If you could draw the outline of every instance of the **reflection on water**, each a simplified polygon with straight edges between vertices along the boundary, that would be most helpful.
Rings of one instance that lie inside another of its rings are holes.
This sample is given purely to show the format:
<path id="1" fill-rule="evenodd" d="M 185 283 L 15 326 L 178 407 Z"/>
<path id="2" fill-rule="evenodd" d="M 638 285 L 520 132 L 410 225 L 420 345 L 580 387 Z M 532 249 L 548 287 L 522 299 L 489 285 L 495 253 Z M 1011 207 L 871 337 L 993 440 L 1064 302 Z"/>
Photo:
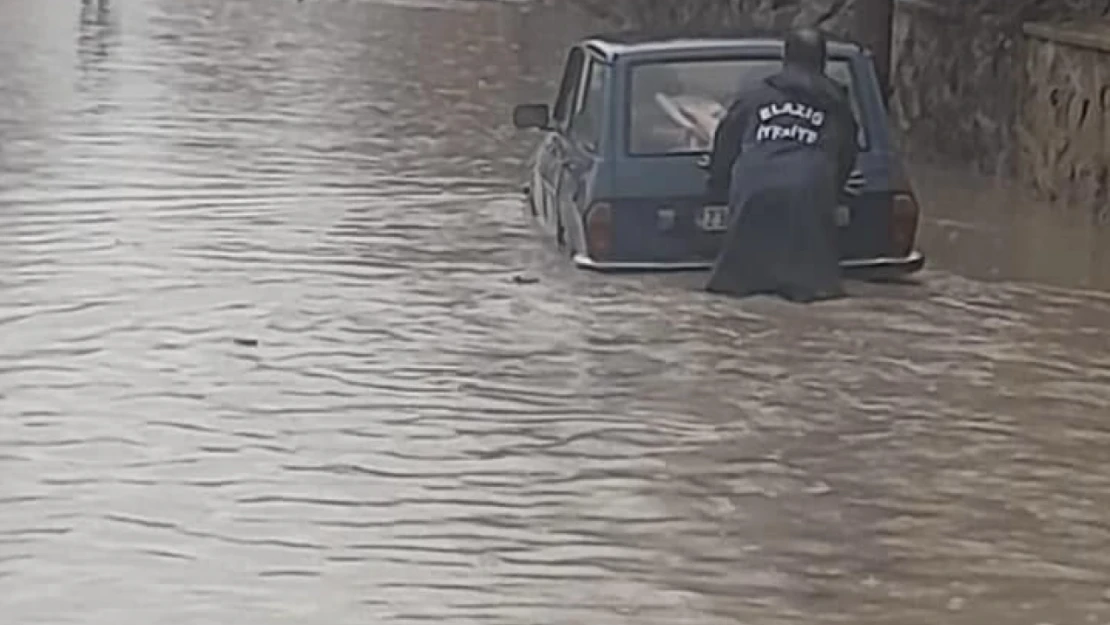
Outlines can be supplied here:
<path id="1" fill-rule="evenodd" d="M 1054 266 L 1013 259 L 1034 237 L 1014 235 L 975 264 L 959 254 L 967 220 L 952 212 L 925 237 L 937 263 L 917 287 L 855 287 L 861 297 L 814 307 L 714 298 L 669 277 L 608 278 L 576 272 L 537 245 L 521 218 L 517 184 L 529 141 L 516 139 L 507 121 L 512 102 L 547 94 L 573 17 L 490 2 L 420 6 L 344 1 L 131 0 L 64 13 L 55 3 L 0 0 L 6 35 L 0 42 L 0 285 L 0 502 L 0 611 L 18 623 L 585 623 L 1103 623 L 1110 619 L 1110 461 L 1105 451 L 1110 440 L 1110 296 L 1007 279 L 1063 276 L 1069 265 L 1095 287 L 1098 263 L 1054 241 Z M 541 277 L 538 284 L 514 284 L 511 277 L 524 269 Z M 999 217 L 998 232 L 1055 226 L 1014 225 Z"/>
<path id="2" fill-rule="evenodd" d="M 922 242 L 945 268 L 982 279 L 995 280 L 1028 280 L 1065 287 L 1110 291 L 1110 228 L 1100 222 L 1098 216 L 1084 209 L 1064 207 L 1046 207 L 1030 200 L 1021 188 L 1009 181 L 986 181 L 924 163 L 914 163 L 915 188 L 924 203 L 930 219 L 923 228 Z"/>

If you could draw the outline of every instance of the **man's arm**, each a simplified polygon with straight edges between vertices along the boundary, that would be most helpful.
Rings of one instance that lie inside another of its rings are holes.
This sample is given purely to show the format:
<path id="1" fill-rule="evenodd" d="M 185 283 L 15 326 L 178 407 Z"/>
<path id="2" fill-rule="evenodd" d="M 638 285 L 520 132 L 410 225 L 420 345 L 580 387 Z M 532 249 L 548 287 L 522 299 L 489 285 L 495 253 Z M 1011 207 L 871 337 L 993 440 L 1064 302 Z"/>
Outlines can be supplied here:
<path id="1" fill-rule="evenodd" d="M 732 104 L 717 127 L 714 135 L 709 167 L 708 191 L 712 201 L 727 201 L 730 183 L 732 166 L 741 151 L 741 140 L 744 134 L 748 116 L 746 103 L 742 97 Z"/>

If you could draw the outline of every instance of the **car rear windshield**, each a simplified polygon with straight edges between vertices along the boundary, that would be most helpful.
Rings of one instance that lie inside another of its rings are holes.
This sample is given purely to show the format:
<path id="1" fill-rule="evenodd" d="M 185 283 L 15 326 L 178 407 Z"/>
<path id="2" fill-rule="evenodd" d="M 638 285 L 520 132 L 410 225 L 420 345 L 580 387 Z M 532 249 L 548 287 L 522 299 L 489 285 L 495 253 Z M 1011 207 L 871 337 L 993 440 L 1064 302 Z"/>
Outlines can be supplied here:
<path id="1" fill-rule="evenodd" d="M 783 68 L 780 58 L 742 58 L 638 63 L 632 67 L 629 104 L 628 153 L 634 156 L 656 156 L 703 153 L 709 150 L 717 122 L 742 87 L 769 76 Z M 850 62 L 843 59 L 829 59 L 826 74 L 848 88 L 857 123 L 861 118 Z M 861 122 L 858 140 L 861 150 L 867 150 L 867 134 Z"/>

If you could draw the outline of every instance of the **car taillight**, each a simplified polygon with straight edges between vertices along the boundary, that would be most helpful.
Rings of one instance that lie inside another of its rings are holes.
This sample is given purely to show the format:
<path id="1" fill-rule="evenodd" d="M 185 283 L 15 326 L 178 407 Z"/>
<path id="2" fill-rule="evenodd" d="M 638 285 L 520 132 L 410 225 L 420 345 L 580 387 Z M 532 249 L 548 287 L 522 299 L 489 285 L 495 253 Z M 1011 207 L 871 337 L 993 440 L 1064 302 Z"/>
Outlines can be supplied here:
<path id="1" fill-rule="evenodd" d="M 906 257 L 912 253 L 919 220 L 919 208 L 912 194 L 900 193 L 893 196 L 891 208 L 890 235 L 893 255 L 897 257 Z"/>
<path id="2" fill-rule="evenodd" d="M 588 210 L 586 216 L 586 241 L 591 258 L 599 259 L 606 257 L 610 251 L 612 238 L 612 210 L 610 204 L 603 202 L 599 202 L 592 205 Z"/>

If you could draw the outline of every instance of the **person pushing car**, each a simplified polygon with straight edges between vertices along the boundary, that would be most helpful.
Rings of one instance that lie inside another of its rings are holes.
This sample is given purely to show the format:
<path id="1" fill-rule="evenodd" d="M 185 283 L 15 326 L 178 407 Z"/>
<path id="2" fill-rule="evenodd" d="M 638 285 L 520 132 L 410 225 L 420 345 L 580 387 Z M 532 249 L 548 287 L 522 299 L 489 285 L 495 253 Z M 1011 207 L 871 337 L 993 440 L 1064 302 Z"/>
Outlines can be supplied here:
<path id="1" fill-rule="evenodd" d="M 810 302 L 843 296 L 835 211 L 858 156 L 857 127 L 847 90 L 825 75 L 827 41 L 820 31 L 808 28 L 793 31 L 785 37 L 783 70 L 746 88 L 728 110 L 715 131 L 709 165 L 708 193 L 712 202 L 729 202 L 730 222 L 706 287 L 710 292 L 740 296 L 774 293 L 795 302 Z"/>

